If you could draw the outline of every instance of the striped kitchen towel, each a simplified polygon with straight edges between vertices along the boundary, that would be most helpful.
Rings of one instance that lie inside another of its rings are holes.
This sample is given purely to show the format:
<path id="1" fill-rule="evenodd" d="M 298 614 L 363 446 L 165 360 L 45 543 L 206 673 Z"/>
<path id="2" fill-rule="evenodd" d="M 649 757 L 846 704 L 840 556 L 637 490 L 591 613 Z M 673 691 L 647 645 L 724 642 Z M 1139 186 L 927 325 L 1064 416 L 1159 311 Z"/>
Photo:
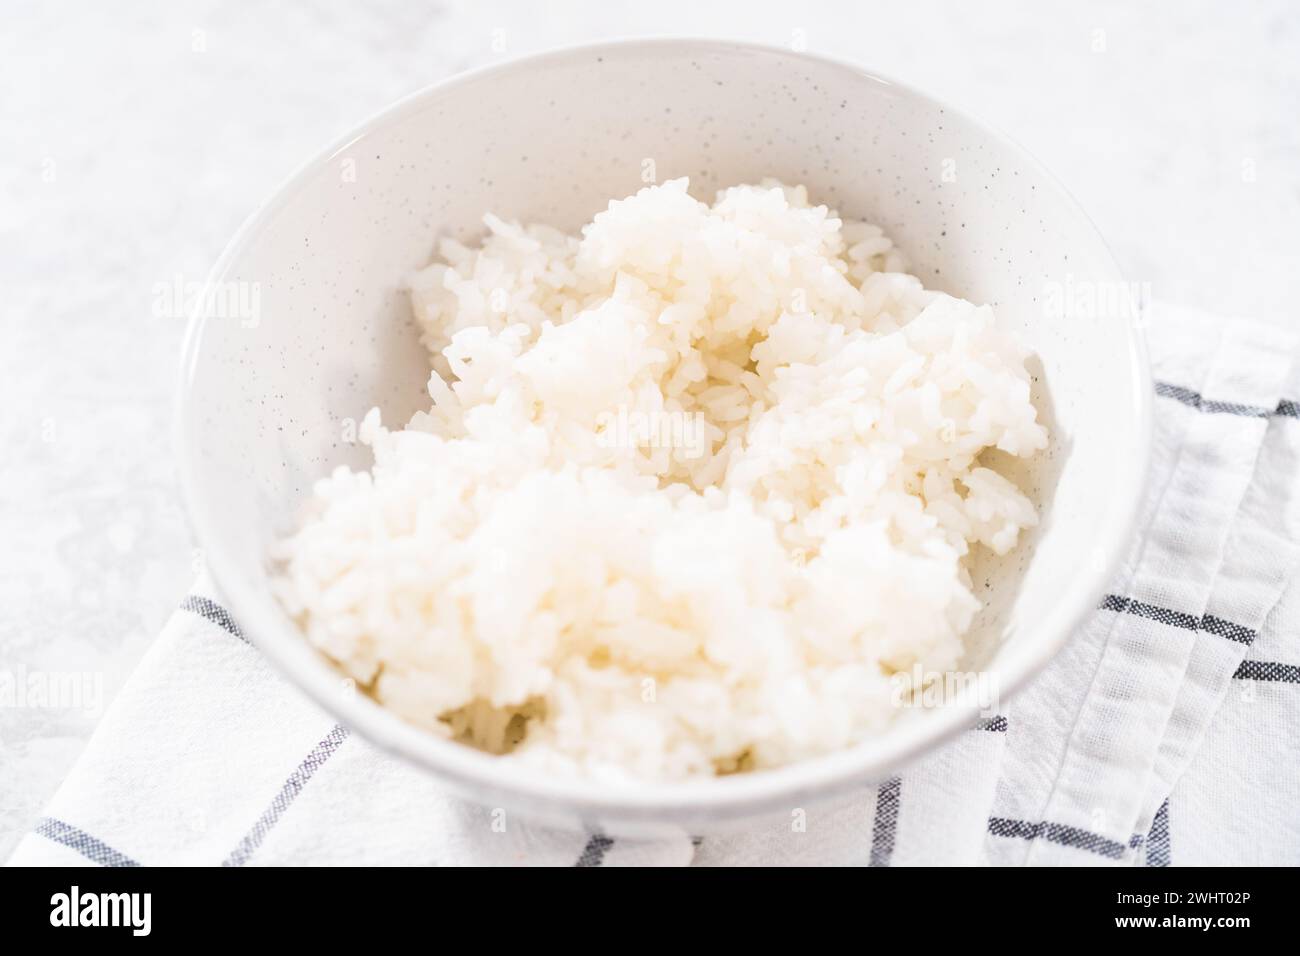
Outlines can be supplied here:
<path id="1" fill-rule="evenodd" d="M 1149 337 L 1157 386 L 1153 464 L 1140 533 L 1100 607 L 1047 669 L 1006 708 L 899 776 L 826 805 L 801 807 L 748 831 L 644 843 L 502 822 L 498 811 L 449 797 L 431 777 L 377 751 L 317 710 L 270 670 L 211 588 L 201 583 L 177 612 L 105 717 L 81 760 L 9 863 L 133 865 L 424 864 L 591 865 L 910 864 L 1300 864 L 1300 377 L 1296 337 L 1275 329 L 1158 306 L 1149 319 Z"/>

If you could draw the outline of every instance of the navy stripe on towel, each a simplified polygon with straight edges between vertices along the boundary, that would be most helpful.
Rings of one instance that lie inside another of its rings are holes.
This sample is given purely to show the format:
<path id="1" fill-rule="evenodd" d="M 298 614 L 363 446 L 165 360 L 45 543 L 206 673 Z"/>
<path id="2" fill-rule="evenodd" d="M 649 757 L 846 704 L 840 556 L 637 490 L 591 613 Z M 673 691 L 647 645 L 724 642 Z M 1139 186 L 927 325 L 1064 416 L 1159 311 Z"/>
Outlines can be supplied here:
<path id="1" fill-rule="evenodd" d="M 1225 414 L 1258 418 L 1267 418 L 1275 414 L 1288 414 L 1282 410 L 1287 403 L 1284 399 L 1274 411 L 1264 407 L 1238 403 L 1208 400 L 1194 390 L 1163 382 L 1156 382 L 1155 391 L 1158 396 L 1169 398 L 1202 412 L 1210 414 Z"/>
<path id="2" fill-rule="evenodd" d="M 263 842 L 268 834 L 303 789 L 314 774 L 342 744 L 348 735 L 348 730 L 340 725 L 335 725 L 307 756 L 289 778 L 253 827 L 222 865 L 228 867 L 243 866 Z"/>
<path id="3" fill-rule="evenodd" d="M 1300 666 L 1271 661 L 1243 660 L 1239 665 L 1233 676 L 1237 679 L 1291 683 L 1300 683 Z"/>
<path id="4" fill-rule="evenodd" d="M 600 834 L 594 834 L 590 838 L 574 865 L 578 867 L 596 867 L 602 865 L 607 852 L 614 844 L 614 839 Z"/>
<path id="5" fill-rule="evenodd" d="M 901 779 L 894 776 L 881 785 L 878 791 L 873 827 L 869 866 L 876 867 L 888 867 L 895 847 L 901 791 Z"/>
<path id="6" fill-rule="evenodd" d="M 180 603 L 180 608 L 203 617 L 222 628 L 240 640 L 249 643 L 238 624 L 233 617 L 225 608 L 208 598 L 196 595 L 189 595 Z"/>
<path id="7" fill-rule="evenodd" d="M 1057 844 L 1087 851 L 1112 859 L 1122 859 L 1130 846 L 1082 829 L 1044 821 L 1034 822 L 996 817 L 990 817 L 988 825 L 988 832 L 995 836 L 1033 840 L 1041 838 Z"/>
<path id="8" fill-rule="evenodd" d="M 141 864 L 82 830 L 56 818 L 46 817 L 37 822 L 34 832 L 52 841 L 73 849 L 89 860 L 103 866 L 114 867 L 139 867 Z"/>
<path id="9" fill-rule="evenodd" d="M 1171 845 L 1169 829 L 1169 802 L 1167 798 L 1154 816 L 1151 830 L 1147 838 L 1146 865 L 1154 867 L 1166 867 L 1170 865 L 1171 859 Z"/>
<path id="10" fill-rule="evenodd" d="M 1198 630 L 1236 642 L 1248 645 L 1252 643 L 1256 635 L 1254 631 L 1241 625 L 1210 615 L 1198 616 L 1108 593 L 1099 604 L 1100 609 L 1133 615 L 1183 629 Z"/>

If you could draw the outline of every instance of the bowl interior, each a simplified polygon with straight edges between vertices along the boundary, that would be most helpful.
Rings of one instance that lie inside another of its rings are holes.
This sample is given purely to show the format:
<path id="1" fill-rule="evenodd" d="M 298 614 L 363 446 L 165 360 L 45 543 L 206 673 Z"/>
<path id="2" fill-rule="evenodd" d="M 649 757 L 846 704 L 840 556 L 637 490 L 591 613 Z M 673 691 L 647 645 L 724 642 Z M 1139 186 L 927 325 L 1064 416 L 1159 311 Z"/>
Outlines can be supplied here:
<path id="1" fill-rule="evenodd" d="M 1110 309 L 1064 318 L 1054 312 L 1053 294 L 1113 288 L 1119 279 L 1103 243 L 1070 198 L 1018 149 L 970 120 L 906 89 L 847 66 L 784 51 L 713 42 L 645 41 L 556 53 L 466 76 L 406 100 L 299 174 L 240 234 L 220 262 L 193 322 L 185 359 L 178 425 L 180 465 L 191 517 L 218 582 L 251 637 L 301 686 L 365 735 L 441 771 L 449 781 L 483 798 L 527 798 L 545 814 L 614 823 L 629 815 L 703 818 L 890 771 L 971 718 L 950 708 L 911 716 L 895 732 L 846 754 L 764 774 L 621 794 L 513 777 L 494 761 L 415 732 L 365 699 L 341 694 L 339 676 L 309 651 L 269 593 L 266 548 L 287 527 L 313 481 L 338 464 L 366 467 L 369 454 L 352 440 L 354 424 L 375 404 L 394 427 L 426 403 L 427 358 L 418 344 L 402 285 L 407 272 L 430 261 L 437 236 L 476 238 L 484 212 L 574 230 L 609 202 L 654 181 L 689 175 L 693 194 L 706 199 L 719 187 L 771 177 L 806 185 L 813 199 L 885 227 L 927 285 L 995 306 L 1001 320 L 1034 349 L 1035 405 L 1052 431 L 1052 446 L 1020 478 L 1044 512 L 1041 528 L 1008 562 L 980 561 L 974 572 L 990 602 L 971 640 L 970 666 L 987 670 L 1007 693 L 1057 649 L 1096 594 L 1126 540 L 1145 462 L 1144 368 L 1132 322 Z"/>

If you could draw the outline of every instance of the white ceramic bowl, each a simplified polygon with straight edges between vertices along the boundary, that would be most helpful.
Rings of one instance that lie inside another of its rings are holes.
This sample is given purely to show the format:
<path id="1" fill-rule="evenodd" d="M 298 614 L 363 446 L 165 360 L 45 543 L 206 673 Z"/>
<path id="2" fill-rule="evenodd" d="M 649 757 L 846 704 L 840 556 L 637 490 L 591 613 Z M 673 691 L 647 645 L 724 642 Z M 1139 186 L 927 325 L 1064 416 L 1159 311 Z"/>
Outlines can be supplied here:
<path id="1" fill-rule="evenodd" d="M 1069 196 L 1032 158 L 989 128 L 916 92 L 851 65 L 779 49 L 701 40 L 649 40 L 563 50 L 461 75 L 399 102 L 306 165 L 238 233 L 212 272 L 210 290 L 193 316 L 184 353 L 177 423 L 179 466 L 189 514 L 211 570 L 246 633 L 289 679 L 363 737 L 426 768 L 466 796 L 551 821 L 623 833 L 705 829 L 802 806 L 894 772 L 977 719 L 973 694 L 942 708 L 908 711 L 889 733 L 845 752 L 762 773 L 624 790 L 532 773 L 410 727 L 363 695 L 345 693 L 339 673 L 310 649 L 268 590 L 267 545 L 289 522 L 313 481 L 339 463 L 367 466 L 365 449 L 342 442 L 342 424 L 377 404 L 391 423 L 426 405 L 427 357 L 417 343 L 401 283 L 408 271 L 431 260 L 436 234 L 476 237 L 484 211 L 573 230 L 608 203 L 640 188 L 647 159 L 660 181 L 686 175 L 696 196 L 769 176 L 807 185 L 813 199 L 885 227 L 926 284 L 987 304 L 1035 350 L 1036 402 L 1053 443 L 1023 479 L 1043 510 L 1043 524 L 1009 562 L 978 567 L 992 598 L 973 636 L 969 661 L 1008 696 L 1053 656 L 1097 600 L 1129 537 L 1146 472 L 1151 387 L 1139 331 L 1124 314 L 1057 316 L 1044 306 L 1045 290 L 1117 289 L 1121 277 L 1096 230 Z"/>

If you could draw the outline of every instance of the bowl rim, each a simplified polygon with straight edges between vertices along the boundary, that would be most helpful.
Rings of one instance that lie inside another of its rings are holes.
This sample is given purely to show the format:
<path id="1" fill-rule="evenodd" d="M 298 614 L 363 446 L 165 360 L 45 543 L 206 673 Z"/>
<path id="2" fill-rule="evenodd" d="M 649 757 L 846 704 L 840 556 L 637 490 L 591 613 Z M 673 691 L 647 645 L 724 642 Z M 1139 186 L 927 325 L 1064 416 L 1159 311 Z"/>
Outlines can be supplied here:
<path id="1" fill-rule="evenodd" d="M 292 628 L 285 628 L 261 605 L 275 598 L 246 583 L 235 559 L 220 547 L 220 510 L 208 507 L 199 491 L 192 433 L 192 383 L 200 355 L 206 317 L 202 304 L 256 236 L 312 177 L 367 135 L 414 112 L 428 100 L 496 76 L 566 60 L 678 48 L 702 54 L 737 51 L 805 60 L 890 88 L 962 119 L 1034 171 L 1073 209 L 1103 255 L 1103 263 L 1118 281 L 1123 275 L 1098 228 L 1062 183 L 1036 158 L 994 125 L 908 85 L 846 59 L 755 42 L 703 37 L 653 36 L 621 38 L 563 46 L 462 72 L 411 93 L 368 118 L 301 165 L 240 226 L 215 263 L 189 317 L 182 350 L 171 434 L 183 507 L 212 579 L 248 638 L 288 681 L 334 718 L 375 745 L 430 772 L 454 790 L 483 802 L 489 799 L 563 818 L 628 823 L 704 822 L 789 809 L 888 777 L 975 724 L 981 710 L 973 686 L 920 721 L 899 721 L 889 733 L 842 750 L 755 773 L 677 782 L 615 785 L 583 777 L 554 775 L 499 759 L 415 727 L 363 694 L 339 694 L 339 673 Z M 1044 635 L 1018 656 L 1013 672 L 998 671 L 1000 699 L 1012 697 L 1062 649 L 1099 599 L 1125 555 L 1135 529 L 1149 470 L 1154 395 L 1143 330 L 1130 315 L 1123 323 L 1138 442 L 1135 454 L 1118 463 L 1129 479 L 1119 483 L 1128 496 L 1110 506 L 1095 538 L 1103 559 L 1080 569 L 1058 603 L 1037 629 Z"/>

